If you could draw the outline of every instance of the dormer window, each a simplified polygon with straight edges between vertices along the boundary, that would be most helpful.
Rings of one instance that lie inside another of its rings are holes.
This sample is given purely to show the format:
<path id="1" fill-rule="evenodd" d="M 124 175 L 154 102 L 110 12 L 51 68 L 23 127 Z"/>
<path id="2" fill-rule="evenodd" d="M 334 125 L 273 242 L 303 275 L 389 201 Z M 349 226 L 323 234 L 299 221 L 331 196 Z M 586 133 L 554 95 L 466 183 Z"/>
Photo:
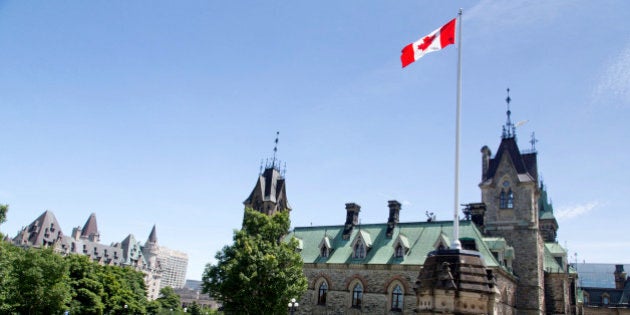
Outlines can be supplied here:
<path id="1" fill-rule="evenodd" d="M 353 249 L 352 259 L 364 259 L 368 250 L 372 245 L 371 237 L 370 237 L 369 233 L 361 229 L 357 234 L 353 241 L 351 245 Z"/>
<path id="2" fill-rule="evenodd" d="M 398 244 L 395 249 L 395 257 L 398 258 L 402 258 L 404 255 L 404 250 L 402 246 L 403 245 Z"/>
<path id="3" fill-rule="evenodd" d="M 329 248 L 325 246 L 322 246 L 320 252 L 320 256 L 323 258 L 325 258 L 329 256 Z"/>
<path id="4" fill-rule="evenodd" d="M 402 234 L 399 234 L 393 244 L 394 250 L 394 258 L 404 258 L 405 254 L 409 251 L 410 248 L 408 238 Z"/>
<path id="5" fill-rule="evenodd" d="M 366 250 L 365 245 L 362 240 L 358 240 L 355 245 L 354 247 L 353 258 L 358 259 L 364 259 L 366 255 Z"/>
<path id="6" fill-rule="evenodd" d="M 321 258 L 325 258 L 329 257 L 332 251 L 332 248 L 330 238 L 327 236 L 325 236 L 322 240 L 319 245 L 320 252 L 320 256 Z"/>
<path id="7" fill-rule="evenodd" d="M 608 305 L 610 303 L 609 296 L 607 293 L 604 293 L 602 296 L 602 304 L 604 305 Z"/>

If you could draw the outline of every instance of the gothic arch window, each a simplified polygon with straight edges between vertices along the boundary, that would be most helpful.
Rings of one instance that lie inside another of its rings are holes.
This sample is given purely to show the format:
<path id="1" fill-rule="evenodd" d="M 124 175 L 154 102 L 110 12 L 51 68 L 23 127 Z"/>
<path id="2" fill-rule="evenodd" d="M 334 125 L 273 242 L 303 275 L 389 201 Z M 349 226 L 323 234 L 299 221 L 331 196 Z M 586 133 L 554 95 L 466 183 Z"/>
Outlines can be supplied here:
<path id="1" fill-rule="evenodd" d="M 602 304 L 604 305 L 608 305 L 610 303 L 609 296 L 607 293 L 604 293 L 602 296 Z"/>
<path id="2" fill-rule="evenodd" d="M 402 311 L 403 307 L 403 299 L 404 293 L 402 289 L 400 284 L 396 284 L 394 288 L 391 293 L 391 310 L 396 311 Z"/>
<path id="3" fill-rule="evenodd" d="M 362 283 L 356 283 L 353 288 L 352 293 L 352 302 L 351 306 L 354 308 L 360 308 L 362 303 L 363 295 L 363 288 L 361 284 Z"/>
<path id="4" fill-rule="evenodd" d="M 512 191 L 511 188 L 510 188 L 507 194 L 507 208 L 511 209 L 514 208 L 514 196 Z"/>
<path id="5" fill-rule="evenodd" d="M 328 285 L 326 281 L 324 280 L 320 285 L 318 291 L 318 305 L 326 305 L 326 301 L 328 289 Z"/>
<path id="6" fill-rule="evenodd" d="M 583 300 L 584 305 L 588 305 L 590 302 L 590 297 L 588 293 L 584 291 Z"/>
<path id="7" fill-rule="evenodd" d="M 353 258 L 358 259 L 364 259 L 366 255 L 366 249 L 365 245 L 362 240 L 358 240 L 360 241 L 357 241 L 354 247 Z"/>

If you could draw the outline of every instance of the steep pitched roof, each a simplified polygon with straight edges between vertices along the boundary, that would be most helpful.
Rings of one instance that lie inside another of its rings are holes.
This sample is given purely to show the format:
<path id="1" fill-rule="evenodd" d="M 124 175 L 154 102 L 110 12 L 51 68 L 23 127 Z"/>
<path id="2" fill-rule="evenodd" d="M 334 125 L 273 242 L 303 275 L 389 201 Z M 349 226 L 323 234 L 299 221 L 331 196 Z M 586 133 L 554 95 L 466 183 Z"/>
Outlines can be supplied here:
<path id="1" fill-rule="evenodd" d="M 91 235 L 99 235 L 98 231 L 96 217 L 95 213 L 91 213 L 88 219 L 82 229 L 81 236 L 82 237 L 86 238 L 90 236 Z"/>
<path id="2" fill-rule="evenodd" d="M 537 168 L 537 155 L 535 152 L 522 154 L 519 149 L 515 137 L 508 137 L 502 139 L 501 143 L 494 158 L 490 159 L 488 170 L 484 175 L 483 181 L 493 178 L 501 162 L 503 155 L 507 154 L 508 155 L 518 174 L 521 181 L 527 180 L 536 181 L 538 177 Z"/>
<path id="3" fill-rule="evenodd" d="M 305 263 L 352 264 L 384 264 L 423 265 L 428 253 L 434 250 L 433 245 L 442 232 L 452 236 L 453 221 L 435 221 L 433 222 L 421 222 L 399 223 L 393 233 L 393 238 L 386 237 L 387 224 L 362 224 L 360 229 L 354 229 L 348 241 L 342 238 L 344 225 L 330 226 L 297 227 L 286 238 L 294 237 L 303 240 L 303 247 L 301 255 Z M 490 267 L 496 267 L 500 266 L 483 240 L 482 234 L 471 221 L 460 221 L 460 237 L 473 239 L 486 263 Z M 352 244 L 358 233 L 363 233 L 362 238 L 367 234 L 372 241 L 372 245 L 364 259 L 354 259 Z M 407 239 L 410 247 L 402 259 L 396 259 L 394 255 L 395 249 L 393 245 L 401 234 Z M 319 246 L 324 236 L 329 236 L 331 243 L 332 251 L 328 257 L 320 257 L 320 251 Z"/>
<path id="4" fill-rule="evenodd" d="M 57 220 L 52 211 L 47 210 L 43 213 L 26 228 L 19 232 L 17 236 L 14 238 L 14 242 L 18 245 L 22 245 L 37 246 L 35 247 L 52 245 L 56 241 L 63 237 L 63 233 Z"/>
<path id="5" fill-rule="evenodd" d="M 548 199 L 548 195 L 545 187 L 541 182 L 540 189 L 540 196 L 538 200 L 539 218 L 541 219 L 552 220 L 556 220 L 553 212 L 553 208 L 552 204 L 551 204 Z"/>
<path id="6" fill-rule="evenodd" d="M 244 202 L 245 205 L 250 206 L 255 209 L 255 205 L 256 201 L 265 202 L 269 201 L 274 203 L 279 207 L 286 208 L 277 210 L 291 209 L 286 196 L 285 180 L 280 173 L 275 167 L 269 167 L 260 175 L 256 184 L 249 196 Z"/>
<path id="7" fill-rule="evenodd" d="M 152 243 L 157 244 L 158 240 L 157 239 L 156 229 L 156 225 L 153 225 L 152 229 L 149 236 L 147 240 L 147 243 Z"/>

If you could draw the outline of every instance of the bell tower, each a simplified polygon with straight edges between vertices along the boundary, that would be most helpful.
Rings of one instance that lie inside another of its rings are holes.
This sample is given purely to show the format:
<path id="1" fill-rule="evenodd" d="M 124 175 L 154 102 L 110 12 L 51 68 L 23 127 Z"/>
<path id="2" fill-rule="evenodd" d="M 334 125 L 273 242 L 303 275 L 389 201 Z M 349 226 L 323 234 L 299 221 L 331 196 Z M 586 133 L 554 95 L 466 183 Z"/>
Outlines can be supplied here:
<path id="1" fill-rule="evenodd" d="M 501 142 L 495 156 L 491 158 L 491 152 L 485 145 L 482 149 L 482 179 L 479 186 L 482 194 L 482 202 L 487 206 L 484 215 L 484 232 L 491 236 L 504 237 L 510 245 L 514 247 L 518 259 L 514 261 L 513 270 L 518 277 L 517 296 L 517 308 L 523 311 L 518 314 L 542 314 L 545 310 L 544 277 L 543 262 L 544 244 L 539 228 L 539 216 L 538 203 L 540 192 L 538 184 L 537 155 L 535 150 L 524 152 L 520 151 L 516 139 L 516 126 L 511 122 L 510 97 L 508 88 L 507 105 L 507 120 L 502 132 Z"/>

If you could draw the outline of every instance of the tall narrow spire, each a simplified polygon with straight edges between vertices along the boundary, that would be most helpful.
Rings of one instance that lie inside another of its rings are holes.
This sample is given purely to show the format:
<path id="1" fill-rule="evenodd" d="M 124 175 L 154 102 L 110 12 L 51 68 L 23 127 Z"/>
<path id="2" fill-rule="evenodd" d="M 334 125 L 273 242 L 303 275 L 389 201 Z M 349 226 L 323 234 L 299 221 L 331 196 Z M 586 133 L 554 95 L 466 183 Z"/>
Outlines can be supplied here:
<path id="1" fill-rule="evenodd" d="M 150 242 L 156 244 L 157 242 L 156 225 L 153 225 L 152 229 L 148 238 L 147 243 Z"/>
<path id="2" fill-rule="evenodd" d="M 506 123 L 503 127 L 502 134 L 502 138 L 511 138 L 515 137 L 515 125 L 512 123 L 511 118 L 511 113 L 510 106 L 511 98 L 509 94 L 511 89 L 507 88 L 507 95 L 506 99 L 507 109 L 506 113 L 507 117 Z"/>

